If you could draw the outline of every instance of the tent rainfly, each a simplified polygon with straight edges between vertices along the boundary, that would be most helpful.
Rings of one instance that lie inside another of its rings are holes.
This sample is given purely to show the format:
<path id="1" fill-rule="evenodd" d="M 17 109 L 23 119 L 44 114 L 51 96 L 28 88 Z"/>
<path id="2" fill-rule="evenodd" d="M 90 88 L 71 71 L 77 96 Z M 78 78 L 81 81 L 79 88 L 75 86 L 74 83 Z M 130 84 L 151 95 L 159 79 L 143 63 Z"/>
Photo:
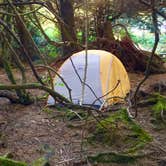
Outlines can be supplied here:
<path id="1" fill-rule="evenodd" d="M 54 81 L 55 91 L 69 99 L 70 99 L 69 92 L 64 83 L 65 80 L 71 90 L 71 96 L 73 104 L 79 104 L 81 100 L 83 105 L 87 105 L 102 106 L 103 104 L 110 105 L 123 101 L 122 98 L 125 98 L 126 94 L 130 92 L 130 82 L 126 71 L 123 65 L 117 57 L 110 53 L 106 51 L 100 50 L 88 50 L 87 57 L 88 61 L 87 66 L 87 72 L 85 86 L 84 95 L 82 95 L 82 82 L 84 78 L 85 66 L 85 57 L 86 55 L 85 50 L 74 54 L 63 63 L 59 69 L 58 72 L 64 80 L 62 81 L 61 78 L 56 75 Z M 49 105 L 54 105 L 55 103 L 54 99 L 49 95 L 47 103 Z"/>

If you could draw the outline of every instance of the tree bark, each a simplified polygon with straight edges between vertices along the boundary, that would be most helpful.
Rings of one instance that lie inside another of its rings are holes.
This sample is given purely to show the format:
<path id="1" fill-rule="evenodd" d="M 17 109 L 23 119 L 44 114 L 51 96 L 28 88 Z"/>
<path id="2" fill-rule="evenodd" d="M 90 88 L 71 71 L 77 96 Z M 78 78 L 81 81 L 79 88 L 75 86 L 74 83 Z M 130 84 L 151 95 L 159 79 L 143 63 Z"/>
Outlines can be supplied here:
<path id="1" fill-rule="evenodd" d="M 32 37 L 25 26 L 26 25 L 22 23 L 26 21 L 25 20 L 23 20 L 23 16 L 21 21 L 17 16 L 15 19 L 16 23 L 16 27 L 18 32 L 18 37 L 19 35 L 20 40 L 24 46 L 28 53 L 31 57 L 32 60 L 39 59 L 39 54 L 40 56 L 39 50 L 38 50 L 36 45 L 33 40 Z"/>
<path id="2" fill-rule="evenodd" d="M 60 12 L 60 16 L 64 24 L 62 24 L 60 25 L 61 29 L 61 34 L 62 40 L 65 44 L 65 42 L 69 43 L 68 45 L 64 45 L 62 49 L 62 54 L 65 55 L 72 55 L 72 53 L 76 50 L 77 50 L 76 46 L 73 44 L 77 42 L 77 40 L 75 31 L 74 14 L 73 5 L 71 0 L 59 0 L 59 6 Z"/>

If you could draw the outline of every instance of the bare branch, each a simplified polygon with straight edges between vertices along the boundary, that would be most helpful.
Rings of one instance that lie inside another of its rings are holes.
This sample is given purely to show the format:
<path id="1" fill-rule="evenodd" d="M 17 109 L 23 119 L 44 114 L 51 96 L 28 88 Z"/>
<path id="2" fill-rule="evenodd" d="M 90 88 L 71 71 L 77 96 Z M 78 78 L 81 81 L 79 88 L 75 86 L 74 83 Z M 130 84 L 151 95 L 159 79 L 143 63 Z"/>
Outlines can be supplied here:
<path id="1" fill-rule="evenodd" d="M 71 93 L 72 90 L 65 81 L 64 79 L 56 70 L 49 66 L 41 65 L 37 65 L 35 66 L 46 68 L 51 71 L 52 71 L 59 77 L 66 87 L 68 89 L 70 101 L 72 102 L 72 98 Z"/>
<path id="2" fill-rule="evenodd" d="M 155 6 L 153 10 L 159 15 L 165 19 L 166 19 L 166 14 L 162 12 L 160 12 L 157 8 L 156 10 Z M 138 1 L 146 6 L 150 7 L 151 5 L 151 4 L 143 0 L 140 0 Z"/>
<path id="3" fill-rule="evenodd" d="M 145 77 L 143 79 L 138 85 L 135 92 L 133 97 L 134 99 L 135 114 L 134 117 L 135 119 L 137 116 L 137 95 L 139 91 L 140 88 L 144 82 L 148 79 L 150 72 L 151 68 L 151 64 L 154 56 L 155 56 L 155 52 L 157 48 L 159 40 L 159 33 L 158 26 L 157 13 L 155 9 L 155 7 L 154 0 L 151 0 L 152 12 L 153 25 L 155 30 L 155 40 L 151 55 L 147 64 L 145 73 Z"/>
<path id="4" fill-rule="evenodd" d="M 0 90 L 4 90 L 4 89 L 8 90 L 12 90 L 15 89 L 13 90 L 28 89 L 38 89 L 43 90 L 47 92 L 53 97 L 55 101 L 66 102 L 66 103 L 70 103 L 70 101 L 58 93 L 49 88 L 38 83 L 30 83 L 32 84 L 28 84 L 14 85 L 15 84 L 10 85 L 6 85 L 0 84 Z"/>
<path id="5" fill-rule="evenodd" d="M 116 89 L 119 85 L 120 84 L 120 80 L 118 80 L 118 81 L 114 88 L 112 89 L 108 92 L 102 96 L 98 98 L 95 100 L 94 101 L 92 104 L 93 106 L 96 102 L 97 101 L 100 99 L 104 98 L 104 97 L 109 95 L 111 93 L 116 90 Z M 109 99 L 110 99 L 110 98 L 109 97 Z M 108 99 L 107 98 L 107 100 L 108 100 Z"/>
<path id="6" fill-rule="evenodd" d="M 29 15 L 41 9 L 43 6 L 41 6 L 31 11 L 24 13 L 17 13 L 21 16 Z M 16 14 L 11 13 L 1 10 L 0 9 L 0 14 L 3 14 L 13 16 L 14 16 L 15 18 Z"/>

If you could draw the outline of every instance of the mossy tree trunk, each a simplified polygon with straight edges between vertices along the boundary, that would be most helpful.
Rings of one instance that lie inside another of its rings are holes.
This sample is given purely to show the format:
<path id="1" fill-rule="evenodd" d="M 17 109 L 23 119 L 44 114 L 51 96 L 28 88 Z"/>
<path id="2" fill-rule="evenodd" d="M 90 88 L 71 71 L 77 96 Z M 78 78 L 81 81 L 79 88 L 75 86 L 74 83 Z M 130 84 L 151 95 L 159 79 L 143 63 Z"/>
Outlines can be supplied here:
<path id="1" fill-rule="evenodd" d="M 2 44 L 2 52 L 3 58 L 2 56 L 3 64 L 4 68 L 9 80 L 10 80 L 11 83 L 16 85 L 16 81 L 13 74 L 9 58 L 9 55 L 10 53 L 6 43 L 5 44 L 5 40 Z M 26 91 L 21 89 L 16 89 L 18 90 L 15 90 L 20 102 L 20 103 L 24 104 L 31 103 L 31 101 L 30 97 Z"/>

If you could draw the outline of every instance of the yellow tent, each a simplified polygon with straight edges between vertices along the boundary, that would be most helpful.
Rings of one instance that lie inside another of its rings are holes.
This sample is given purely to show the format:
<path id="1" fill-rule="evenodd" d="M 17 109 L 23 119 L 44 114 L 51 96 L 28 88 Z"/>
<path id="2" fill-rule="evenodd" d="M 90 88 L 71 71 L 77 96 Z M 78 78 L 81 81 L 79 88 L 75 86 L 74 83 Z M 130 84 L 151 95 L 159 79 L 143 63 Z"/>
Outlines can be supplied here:
<path id="1" fill-rule="evenodd" d="M 74 54 L 63 63 L 58 72 L 61 75 L 72 91 L 71 92 L 72 102 L 78 104 L 81 100 L 83 104 L 100 106 L 104 103 L 108 105 L 123 101 L 122 98 L 125 98 L 126 94 L 130 91 L 130 82 L 126 71 L 123 65 L 117 57 L 110 53 L 106 51 L 100 50 L 88 50 L 88 56 L 87 74 L 84 94 L 82 96 L 82 83 L 84 75 L 85 69 L 85 54 L 86 56 L 85 50 Z M 63 81 L 56 75 L 54 80 L 55 86 L 55 91 L 59 93 L 69 99 L 69 93 Z M 48 102 L 49 105 L 54 105 L 54 99 L 49 95 Z"/>

